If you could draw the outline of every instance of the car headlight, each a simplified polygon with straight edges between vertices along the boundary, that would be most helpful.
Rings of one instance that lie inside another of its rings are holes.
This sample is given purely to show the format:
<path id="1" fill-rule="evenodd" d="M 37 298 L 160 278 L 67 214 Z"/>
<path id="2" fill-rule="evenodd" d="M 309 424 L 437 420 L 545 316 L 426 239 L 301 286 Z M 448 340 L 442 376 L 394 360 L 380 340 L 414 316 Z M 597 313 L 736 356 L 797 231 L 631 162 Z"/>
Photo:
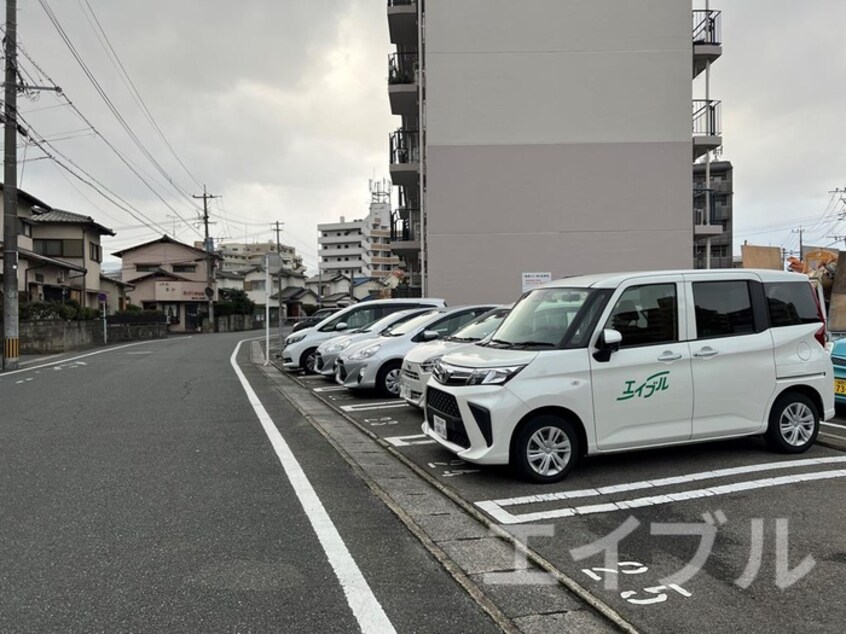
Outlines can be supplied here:
<path id="1" fill-rule="evenodd" d="M 356 361 L 366 359 L 371 357 L 381 348 L 381 344 L 376 344 L 362 349 L 358 351 L 353 353 L 349 358 Z"/>
<path id="2" fill-rule="evenodd" d="M 425 360 L 425 361 L 420 364 L 420 368 L 422 372 L 428 373 L 432 373 L 434 369 L 436 363 L 440 360 L 443 355 L 438 355 Z"/>
<path id="3" fill-rule="evenodd" d="M 346 339 L 334 344 L 327 349 L 327 353 L 338 353 L 344 350 L 351 345 L 352 341 L 350 339 Z"/>
<path id="4" fill-rule="evenodd" d="M 472 372 L 467 382 L 468 385 L 501 385 L 507 382 L 523 369 L 525 365 L 509 366 L 490 368 L 477 369 Z"/>
<path id="5" fill-rule="evenodd" d="M 303 340 L 308 335 L 304 334 L 296 334 L 294 335 L 289 335 L 285 342 L 287 346 L 288 345 L 296 343 Z"/>

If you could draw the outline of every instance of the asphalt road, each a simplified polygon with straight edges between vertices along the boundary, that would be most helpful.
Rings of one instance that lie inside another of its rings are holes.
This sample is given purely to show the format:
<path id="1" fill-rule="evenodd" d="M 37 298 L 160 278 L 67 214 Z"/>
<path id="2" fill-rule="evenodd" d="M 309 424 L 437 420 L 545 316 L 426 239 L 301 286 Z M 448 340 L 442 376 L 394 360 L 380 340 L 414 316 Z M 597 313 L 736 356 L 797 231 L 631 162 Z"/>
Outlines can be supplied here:
<path id="1" fill-rule="evenodd" d="M 530 548 L 598 597 L 641 631 L 666 633 L 732 631 L 755 632 L 841 632 L 846 621 L 846 488 L 846 453 L 834 447 L 846 448 L 846 419 L 838 418 L 823 427 L 823 443 L 797 457 L 769 452 L 761 439 L 756 438 L 588 459 L 563 482 L 552 485 L 533 485 L 516 480 L 507 468 L 483 468 L 465 463 L 421 435 L 422 413 L 404 404 L 367 393 L 349 392 L 320 377 L 298 377 L 312 392 L 362 427 L 377 435 L 448 490 L 512 532 L 522 531 Z M 603 554 L 581 551 L 617 531 L 618 551 L 610 567 Z M 674 576 L 699 559 L 699 563 L 684 582 Z"/>
<path id="2" fill-rule="evenodd" d="M 19 373 L 0 375 L 0 483 L 0 632 L 164 632 L 351 632 L 359 629 L 340 582 L 228 359 L 242 334 L 178 338 L 104 350 L 76 359 L 50 361 L 48 368 L 32 363 Z M 265 378 L 248 361 L 246 347 L 238 358 L 239 365 L 299 463 L 384 613 L 398 632 L 494 632 L 494 624 L 306 421 L 270 388 Z"/>

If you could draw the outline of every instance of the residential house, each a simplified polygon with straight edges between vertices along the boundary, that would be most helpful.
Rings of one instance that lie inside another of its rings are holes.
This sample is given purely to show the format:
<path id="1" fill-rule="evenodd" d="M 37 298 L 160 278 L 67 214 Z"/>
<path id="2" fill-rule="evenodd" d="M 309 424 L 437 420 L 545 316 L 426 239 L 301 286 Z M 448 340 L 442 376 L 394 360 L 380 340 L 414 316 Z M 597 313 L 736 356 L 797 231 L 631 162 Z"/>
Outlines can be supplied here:
<path id="1" fill-rule="evenodd" d="M 318 305 L 321 307 L 335 307 L 347 305 L 351 303 L 355 303 L 357 300 L 354 294 L 354 283 L 352 279 L 341 273 L 329 273 L 331 274 L 314 276 L 307 279 L 305 284 L 307 288 L 311 289 L 318 298 Z"/>
<path id="2" fill-rule="evenodd" d="M 168 316 L 171 330 L 175 332 L 189 332 L 201 330 L 203 318 L 208 318 L 208 298 L 217 299 L 216 282 L 208 283 L 209 254 L 201 249 L 182 243 L 165 235 L 155 240 L 113 253 L 122 260 L 121 275 L 123 281 L 132 284 L 134 288 L 127 293 L 131 303 L 146 309 L 162 311 Z"/>
<path id="3" fill-rule="evenodd" d="M 117 305 L 110 294 L 111 290 L 101 288 L 101 268 L 102 256 L 101 235 L 116 235 L 113 231 L 96 222 L 89 216 L 54 208 L 24 190 L 18 189 L 18 288 L 23 298 L 32 301 L 62 301 L 73 300 L 91 308 L 98 308 L 101 293 L 106 292 L 107 303 Z M 3 227 L 0 225 L 0 243 L 3 243 Z M 0 183 L 0 194 L 4 189 Z"/>

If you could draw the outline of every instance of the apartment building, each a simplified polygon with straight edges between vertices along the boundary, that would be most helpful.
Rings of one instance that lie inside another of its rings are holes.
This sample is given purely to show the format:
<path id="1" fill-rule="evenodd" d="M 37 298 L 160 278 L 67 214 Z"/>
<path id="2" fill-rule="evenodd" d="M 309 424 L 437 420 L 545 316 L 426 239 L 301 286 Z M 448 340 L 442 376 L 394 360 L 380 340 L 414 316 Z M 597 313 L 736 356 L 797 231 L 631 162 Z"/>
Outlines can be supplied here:
<path id="1" fill-rule="evenodd" d="M 277 243 L 270 241 L 253 243 L 227 242 L 218 244 L 217 250 L 222 259 L 222 269 L 226 271 L 235 271 L 262 265 L 266 254 L 277 254 Z M 304 271 L 302 258 L 297 252 L 296 248 L 282 243 L 278 250 L 283 266 L 294 271 Z M 194 245 L 202 249 L 202 244 Z"/>
<path id="2" fill-rule="evenodd" d="M 392 112 L 401 118 L 400 128 L 389 136 L 390 177 L 399 191 L 399 204 L 392 217 L 392 253 L 401 256 L 421 292 L 456 302 L 504 301 L 520 293 L 523 272 L 550 272 L 553 277 L 618 270 L 688 268 L 693 264 L 692 162 L 721 146 L 718 101 L 693 100 L 692 78 L 702 73 L 721 53 L 712 10 L 705 14 L 678 0 L 522 0 L 388 0 L 387 13 L 390 39 L 397 49 L 388 59 L 388 92 Z M 696 46 L 691 29 L 692 14 L 695 34 L 701 21 Z"/>
<path id="3" fill-rule="evenodd" d="M 727 161 L 710 162 L 710 173 L 707 181 L 705 172 L 708 167 L 705 163 L 695 163 L 693 173 L 693 200 L 695 224 L 694 268 L 733 268 L 733 205 L 732 164 Z M 706 244 L 706 237 L 710 237 L 710 245 Z M 706 253 L 710 253 L 710 261 L 707 261 Z"/>
<path id="4" fill-rule="evenodd" d="M 391 212 L 390 193 L 386 187 L 371 184 L 371 201 L 368 214 L 365 218 L 348 221 L 341 215 L 339 222 L 318 225 L 319 239 L 319 275 L 329 277 L 341 274 L 353 280 L 361 278 L 382 278 L 391 274 L 400 265 L 400 259 L 391 252 Z"/>

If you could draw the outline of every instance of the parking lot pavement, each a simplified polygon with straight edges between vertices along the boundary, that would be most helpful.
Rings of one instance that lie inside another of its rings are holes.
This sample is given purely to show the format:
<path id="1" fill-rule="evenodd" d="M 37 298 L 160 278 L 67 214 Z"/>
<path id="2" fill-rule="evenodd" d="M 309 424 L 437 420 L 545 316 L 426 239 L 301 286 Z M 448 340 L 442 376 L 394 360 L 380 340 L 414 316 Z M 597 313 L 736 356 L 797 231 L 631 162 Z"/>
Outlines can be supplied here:
<path id="1" fill-rule="evenodd" d="M 822 423 L 820 434 L 820 441 L 835 448 L 846 450 L 846 410 L 838 405 L 838 414 L 833 420 Z"/>
<path id="2" fill-rule="evenodd" d="M 822 428 L 821 444 L 798 457 L 772 453 L 756 438 L 587 459 L 562 482 L 552 485 L 533 485 L 516 480 L 508 469 L 481 467 L 461 461 L 421 434 L 422 413 L 402 402 L 348 391 L 320 377 L 297 377 L 313 394 L 380 438 L 446 490 L 528 544 L 530 549 L 611 607 L 642 631 L 669 632 L 738 630 L 749 632 L 780 631 L 839 632 L 846 621 L 846 589 L 841 581 L 846 573 L 846 495 L 846 453 L 835 448 L 841 442 L 846 449 L 846 421 L 838 418 Z"/>

